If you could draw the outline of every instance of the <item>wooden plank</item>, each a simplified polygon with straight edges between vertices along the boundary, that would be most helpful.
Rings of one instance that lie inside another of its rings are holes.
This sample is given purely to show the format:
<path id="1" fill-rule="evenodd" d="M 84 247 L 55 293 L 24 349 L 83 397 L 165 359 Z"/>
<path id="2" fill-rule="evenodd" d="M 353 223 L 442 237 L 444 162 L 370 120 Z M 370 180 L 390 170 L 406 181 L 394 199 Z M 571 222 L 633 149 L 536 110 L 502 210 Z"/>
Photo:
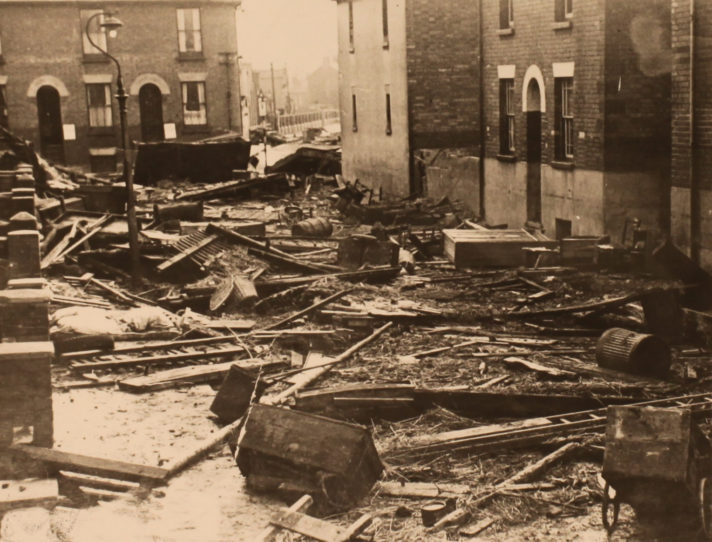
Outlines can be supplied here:
<path id="1" fill-rule="evenodd" d="M 353 291 L 353 288 L 349 288 L 331 295 L 315 303 L 308 307 L 282 319 L 262 329 L 264 330 L 273 330 L 304 316 L 336 300 Z"/>
<path id="2" fill-rule="evenodd" d="M 48 508 L 52 508 L 56 505 L 59 498 L 59 493 L 58 484 L 56 479 L 29 479 L 27 480 L 0 480 L 0 520 L 3 513 L 13 509 L 39 506 Z"/>
<path id="3" fill-rule="evenodd" d="M 94 236 L 101 231 L 102 227 L 111 220 L 114 218 L 111 214 L 107 214 L 92 223 L 89 227 L 89 231 L 86 233 L 69 247 L 62 251 L 55 257 L 55 261 L 60 260 L 93 237 Z"/>
<path id="4" fill-rule="evenodd" d="M 64 251 L 71 241 L 76 236 L 78 229 L 77 222 L 74 222 L 69 232 L 47 253 L 41 261 L 40 267 L 44 270 L 55 262 L 60 254 Z"/>
<path id="5" fill-rule="evenodd" d="M 267 370 L 282 365 L 281 362 L 260 362 L 262 361 L 237 363 L 233 361 L 219 364 L 189 366 L 158 372 L 151 375 L 130 378 L 117 382 L 120 390 L 138 393 L 142 393 L 167 389 L 187 384 L 195 384 L 215 382 L 220 382 L 228 372 L 232 364 L 249 371 L 257 369 Z"/>
<path id="6" fill-rule="evenodd" d="M 304 495 L 291 506 L 289 507 L 288 511 L 293 512 L 305 512 L 310 508 L 313 503 L 313 498 L 309 495 Z M 258 535 L 255 542 L 273 542 L 280 529 L 280 528 L 274 525 L 270 525 Z"/>
<path id="7" fill-rule="evenodd" d="M 145 365 L 155 365 L 175 363 L 189 360 L 219 357 L 244 353 L 245 351 L 244 346 L 216 350 L 201 351 L 173 354 L 165 354 L 120 360 L 101 362 L 92 362 L 76 363 L 72 364 L 70 368 L 74 370 L 91 370 L 121 368 L 131 367 Z"/>
<path id="8" fill-rule="evenodd" d="M 161 273 L 169 269 L 175 265 L 189 258 L 203 248 L 215 241 L 218 237 L 215 235 L 211 235 L 196 244 L 183 250 L 169 259 L 162 263 L 156 267 L 157 271 Z"/>
<path id="9" fill-rule="evenodd" d="M 580 312 L 589 312 L 604 309 L 609 310 L 641 299 L 645 294 L 645 292 L 641 292 L 618 297 L 598 302 L 593 302 L 533 311 L 519 312 L 511 312 L 503 316 L 509 318 L 524 318 L 531 317 L 550 316 L 566 314 L 572 314 Z"/>
<path id="10" fill-rule="evenodd" d="M 575 372 L 568 371 L 547 366 L 515 356 L 511 356 L 503 359 L 503 361 L 508 365 L 512 365 L 520 367 L 556 378 L 569 378 L 577 376 Z"/>
<path id="11" fill-rule="evenodd" d="M 67 471 L 60 471 L 58 475 L 60 479 L 66 480 L 78 486 L 100 489 L 115 491 L 127 492 L 136 490 L 140 488 L 140 484 L 136 482 L 129 482 L 83 474 L 75 473 Z"/>
<path id="12" fill-rule="evenodd" d="M 116 479 L 140 482 L 164 483 L 168 472 L 166 469 L 157 467 L 140 465 L 121 461 L 99 458 L 30 445 L 11 445 L 9 450 L 22 456 L 46 463 L 58 469 Z"/>
<path id="13" fill-rule="evenodd" d="M 273 515 L 270 520 L 271 524 L 323 542 L 333 542 L 341 540 L 342 530 L 338 527 L 326 521 L 298 512 L 290 510 L 283 510 Z"/>
<path id="14" fill-rule="evenodd" d="M 376 486 L 377 492 L 387 495 L 414 498 L 435 498 L 440 497 L 444 498 L 457 497 L 468 494 L 472 491 L 471 487 L 465 484 L 445 484 L 425 482 L 391 482 L 381 481 Z"/>

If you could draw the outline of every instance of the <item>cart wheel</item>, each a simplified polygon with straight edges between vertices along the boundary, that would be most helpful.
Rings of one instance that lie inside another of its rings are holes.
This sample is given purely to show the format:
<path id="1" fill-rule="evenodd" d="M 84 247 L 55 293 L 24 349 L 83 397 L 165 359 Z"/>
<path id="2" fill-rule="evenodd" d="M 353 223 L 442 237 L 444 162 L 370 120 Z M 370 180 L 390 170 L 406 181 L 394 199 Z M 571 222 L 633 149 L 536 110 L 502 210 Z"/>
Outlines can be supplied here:
<path id="1" fill-rule="evenodd" d="M 609 483 L 606 483 L 603 491 L 602 510 L 602 522 L 604 527 L 609 535 L 614 531 L 617 525 L 620 507 L 620 502 L 617 494 L 612 498 L 610 493 L 611 488 Z M 612 508 L 612 518 L 609 516 Z"/>
<path id="2" fill-rule="evenodd" d="M 709 481 L 709 478 L 704 478 L 700 481 L 699 488 L 699 495 L 700 517 L 703 530 L 707 539 L 712 541 L 712 486 Z"/>

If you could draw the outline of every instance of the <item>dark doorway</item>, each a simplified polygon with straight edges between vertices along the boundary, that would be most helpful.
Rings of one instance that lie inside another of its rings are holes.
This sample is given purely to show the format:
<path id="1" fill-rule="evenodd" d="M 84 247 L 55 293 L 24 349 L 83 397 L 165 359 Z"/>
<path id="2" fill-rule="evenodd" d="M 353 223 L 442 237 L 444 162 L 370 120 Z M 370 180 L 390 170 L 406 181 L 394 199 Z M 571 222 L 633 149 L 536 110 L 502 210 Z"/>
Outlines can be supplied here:
<path id="1" fill-rule="evenodd" d="M 142 141 L 160 141 L 164 139 L 164 133 L 162 109 L 162 97 L 160 89 L 155 84 L 147 83 L 142 86 L 139 91 L 139 104 Z"/>
<path id="2" fill-rule="evenodd" d="M 40 144 L 40 150 L 42 155 L 47 159 L 55 162 L 64 163 L 64 145 L 60 98 L 58 91 L 53 86 L 42 86 L 37 93 L 37 102 Z"/>
<path id="3" fill-rule="evenodd" d="M 526 116 L 527 126 L 526 130 L 527 140 L 527 222 L 534 226 L 541 226 L 541 147 L 542 143 L 541 130 L 541 94 L 538 83 L 535 79 L 531 79 L 527 91 L 527 109 Z"/>

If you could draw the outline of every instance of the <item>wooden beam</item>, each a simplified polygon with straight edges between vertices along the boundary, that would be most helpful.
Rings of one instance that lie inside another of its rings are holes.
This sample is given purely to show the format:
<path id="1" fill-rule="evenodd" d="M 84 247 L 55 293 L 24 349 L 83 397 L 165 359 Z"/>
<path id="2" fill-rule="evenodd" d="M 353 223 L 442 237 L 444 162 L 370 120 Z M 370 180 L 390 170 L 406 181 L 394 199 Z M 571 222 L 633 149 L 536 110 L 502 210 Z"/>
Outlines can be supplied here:
<path id="1" fill-rule="evenodd" d="M 141 482 L 164 483 L 167 475 L 168 471 L 162 468 L 142 465 L 66 452 L 54 449 L 30 445 L 13 445 L 8 448 L 12 452 L 50 465 L 58 470 L 63 470 L 122 480 Z"/>
<path id="2" fill-rule="evenodd" d="M 313 503 L 313 498 L 309 495 L 304 495 L 291 506 L 289 507 L 288 511 L 293 512 L 305 512 L 310 508 Z M 280 530 L 279 526 L 271 525 L 261 532 L 256 539 L 256 542 L 273 542 Z"/>
<path id="3" fill-rule="evenodd" d="M 145 344 L 134 346 L 116 348 L 110 351 L 98 350 L 91 350 L 66 353 L 60 355 L 60 359 L 64 361 L 81 358 L 100 355 L 115 355 L 127 353 L 155 350 L 181 348 L 187 346 L 197 346 L 213 344 L 224 342 L 236 342 L 235 335 L 224 335 L 224 336 L 185 340 L 169 341 L 151 344 Z"/>
<path id="4" fill-rule="evenodd" d="M 336 293 L 321 300 L 302 310 L 282 319 L 275 323 L 265 327 L 263 330 L 273 330 L 304 316 L 336 300 L 353 291 L 353 288 L 349 288 Z"/>

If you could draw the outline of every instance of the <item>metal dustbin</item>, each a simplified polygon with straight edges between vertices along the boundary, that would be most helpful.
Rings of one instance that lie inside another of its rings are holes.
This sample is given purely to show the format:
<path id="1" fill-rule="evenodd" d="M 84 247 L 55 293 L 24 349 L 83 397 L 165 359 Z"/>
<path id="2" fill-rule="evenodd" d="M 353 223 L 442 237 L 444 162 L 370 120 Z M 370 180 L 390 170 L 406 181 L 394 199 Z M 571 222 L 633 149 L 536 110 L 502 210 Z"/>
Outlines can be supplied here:
<path id="1" fill-rule="evenodd" d="M 631 373 L 665 378 L 669 371 L 671 359 L 670 349 L 666 342 L 654 335 L 638 333 L 621 328 L 611 328 L 604 332 L 598 340 L 596 348 L 596 359 L 599 366 L 610 369 Z"/>

